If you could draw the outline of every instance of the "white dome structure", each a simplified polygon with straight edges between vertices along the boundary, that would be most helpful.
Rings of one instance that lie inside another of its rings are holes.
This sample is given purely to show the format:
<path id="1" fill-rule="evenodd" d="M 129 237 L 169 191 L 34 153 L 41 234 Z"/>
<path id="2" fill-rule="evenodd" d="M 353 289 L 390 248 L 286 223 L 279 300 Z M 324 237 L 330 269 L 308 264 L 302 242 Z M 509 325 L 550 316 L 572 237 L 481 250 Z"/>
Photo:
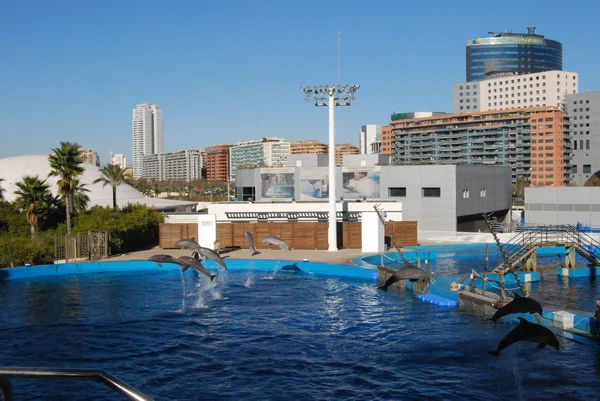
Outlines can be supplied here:
<path id="1" fill-rule="evenodd" d="M 41 179 L 46 179 L 53 194 L 57 194 L 57 185 L 58 177 L 49 177 L 50 167 L 47 155 L 27 155 L 0 159 L 0 178 L 4 179 L 0 184 L 4 191 L 4 198 L 8 201 L 14 201 L 16 197 L 14 193 L 17 189 L 16 184 L 25 176 L 37 176 Z M 195 211 L 196 202 L 163 199 L 146 197 L 128 184 L 121 184 L 117 189 L 117 202 L 119 207 L 137 203 L 163 211 L 173 211 L 178 207 L 185 207 L 187 211 Z M 81 183 L 87 184 L 88 194 L 90 200 L 88 207 L 97 206 L 112 206 L 112 186 L 104 186 L 100 183 L 92 184 L 94 180 L 102 176 L 98 167 L 83 162 L 84 172 L 79 178 Z"/>

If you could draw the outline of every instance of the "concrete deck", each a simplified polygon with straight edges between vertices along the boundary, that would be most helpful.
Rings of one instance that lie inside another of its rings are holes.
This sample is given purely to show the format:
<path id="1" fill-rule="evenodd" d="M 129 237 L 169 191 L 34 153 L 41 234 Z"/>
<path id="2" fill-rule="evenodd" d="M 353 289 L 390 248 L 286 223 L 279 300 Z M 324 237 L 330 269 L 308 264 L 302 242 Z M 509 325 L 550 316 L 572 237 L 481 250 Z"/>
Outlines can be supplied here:
<path id="1" fill-rule="evenodd" d="M 261 254 L 251 257 L 252 252 L 248 249 L 241 249 L 232 251 L 226 250 L 222 250 L 220 255 L 226 260 L 231 259 L 296 260 L 300 260 L 307 259 L 312 262 L 319 262 L 341 264 L 352 265 L 351 259 L 362 255 L 366 256 L 371 254 L 362 253 L 360 249 L 343 249 L 336 252 L 331 252 L 324 250 L 272 250 L 268 249 L 260 250 Z M 175 257 L 191 255 L 191 251 L 186 249 L 162 249 L 156 246 L 154 249 L 138 251 L 109 258 L 108 261 L 139 260 L 146 260 L 151 256 L 157 254 L 166 254 Z"/>

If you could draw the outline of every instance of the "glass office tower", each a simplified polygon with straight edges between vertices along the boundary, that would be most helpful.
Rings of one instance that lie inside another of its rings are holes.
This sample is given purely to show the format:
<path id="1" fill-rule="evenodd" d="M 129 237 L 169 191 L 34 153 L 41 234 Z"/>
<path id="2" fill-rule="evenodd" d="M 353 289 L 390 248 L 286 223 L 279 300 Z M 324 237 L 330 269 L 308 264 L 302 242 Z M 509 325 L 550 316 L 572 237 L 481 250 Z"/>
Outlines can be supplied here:
<path id="1" fill-rule="evenodd" d="M 547 39 L 542 35 L 535 34 L 535 27 L 528 28 L 528 33 L 524 34 L 508 32 L 504 33 L 489 32 L 493 37 L 468 39 L 466 46 L 466 78 L 467 82 L 475 81 L 507 75 L 525 74 L 555 70 L 562 70 L 562 43 Z"/>

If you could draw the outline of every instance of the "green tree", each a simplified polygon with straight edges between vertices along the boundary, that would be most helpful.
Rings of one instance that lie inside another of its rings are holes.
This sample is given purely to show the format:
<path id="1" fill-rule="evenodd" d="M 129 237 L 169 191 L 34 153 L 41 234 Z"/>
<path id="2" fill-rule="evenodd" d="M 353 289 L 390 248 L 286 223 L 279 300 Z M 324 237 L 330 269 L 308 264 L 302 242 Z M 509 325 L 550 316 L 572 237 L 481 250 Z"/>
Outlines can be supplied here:
<path id="1" fill-rule="evenodd" d="M 82 165 L 83 159 L 80 145 L 69 142 L 60 142 L 60 148 L 52 148 L 53 153 L 49 157 L 49 162 L 51 169 L 49 176 L 54 176 L 59 177 L 57 184 L 59 193 L 65 202 L 66 216 L 67 233 L 71 232 L 71 212 L 73 208 L 74 179 L 83 173 L 84 169 Z"/>
<path id="2" fill-rule="evenodd" d="M 125 183 L 126 179 L 125 174 L 125 169 L 122 169 L 119 165 L 108 164 L 99 170 L 103 176 L 93 181 L 93 183 L 101 183 L 105 186 L 109 185 L 112 187 L 113 203 L 113 209 L 117 209 L 117 188 L 121 183 Z"/>
<path id="3" fill-rule="evenodd" d="M 31 228 L 31 234 L 34 234 L 39 225 L 39 220 L 42 215 L 48 211 L 52 197 L 49 190 L 49 186 L 45 180 L 40 180 L 38 176 L 25 176 L 22 180 L 16 183 L 18 189 L 14 192 L 17 197 L 15 203 L 16 207 L 24 211 Z"/>
<path id="4" fill-rule="evenodd" d="M 1 183 L 5 180 L 2 178 L 0 178 L 0 200 L 3 199 L 4 199 L 4 190 L 1 185 Z"/>
<path id="5" fill-rule="evenodd" d="M 73 179 L 73 199 L 72 208 L 71 212 L 78 213 L 83 211 L 87 209 L 88 204 L 90 200 L 89 196 L 86 194 L 91 191 L 86 188 L 88 184 L 81 183 L 79 179 Z"/>

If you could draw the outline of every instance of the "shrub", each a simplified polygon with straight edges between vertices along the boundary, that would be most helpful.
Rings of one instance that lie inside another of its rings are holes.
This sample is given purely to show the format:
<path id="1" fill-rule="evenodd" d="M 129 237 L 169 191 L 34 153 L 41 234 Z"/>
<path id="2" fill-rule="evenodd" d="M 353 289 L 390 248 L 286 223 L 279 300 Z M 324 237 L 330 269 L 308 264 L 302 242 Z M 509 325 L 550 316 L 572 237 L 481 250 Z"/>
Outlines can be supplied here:
<path id="1" fill-rule="evenodd" d="M 54 232 L 36 233 L 33 237 L 27 236 L 21 236 L 3 235 L 0 239 L 0 267 L 6 267 L 23 266 L 26 262 L 35 265 L 53 263 L 54 255 Z"/>

